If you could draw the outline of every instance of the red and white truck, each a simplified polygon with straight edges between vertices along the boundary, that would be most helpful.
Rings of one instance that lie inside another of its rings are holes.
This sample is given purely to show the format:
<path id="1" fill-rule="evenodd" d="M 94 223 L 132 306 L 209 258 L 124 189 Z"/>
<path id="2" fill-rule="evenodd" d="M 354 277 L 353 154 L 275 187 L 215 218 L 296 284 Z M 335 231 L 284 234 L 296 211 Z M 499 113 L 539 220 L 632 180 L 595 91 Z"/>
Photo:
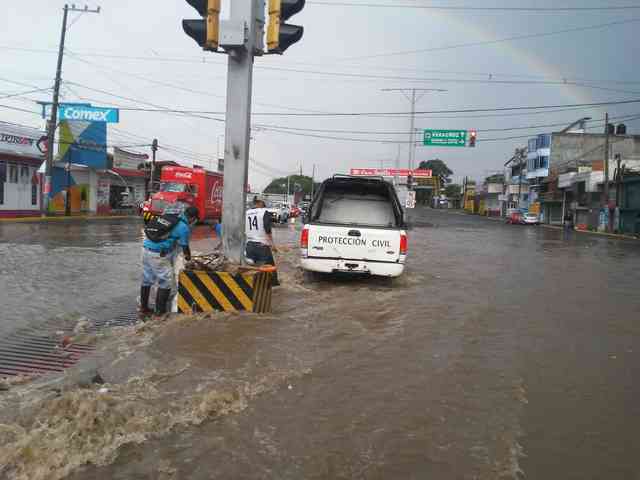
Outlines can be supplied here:
<path id="1" fill-rule="evenodd" d="M 200 222 L 215 220 L 220 220 L 222 215 L 223 181 L 223 174 L 209 171 L 199 167 L 192 168 L 177 166 L 164 166 L 161 171 L 159 191 L 153 194 L 149 200 L 143 204 L 143 215 L 150 213 L 157 215 L 162 214 L 166 208 L 180 204 L 197 207 L 200 213 Z"/>

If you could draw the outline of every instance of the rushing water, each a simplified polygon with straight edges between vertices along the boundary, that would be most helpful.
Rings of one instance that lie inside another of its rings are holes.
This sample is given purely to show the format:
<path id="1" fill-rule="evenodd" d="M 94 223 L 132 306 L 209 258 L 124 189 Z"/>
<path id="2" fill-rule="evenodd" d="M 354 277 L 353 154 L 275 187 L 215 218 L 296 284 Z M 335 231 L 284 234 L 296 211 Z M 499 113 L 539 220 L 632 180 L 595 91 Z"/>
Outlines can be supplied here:
<path id="1" fill-rule="evenodd" d="M 115 332 L 94 360 L 110 385 L 108 395 L 88 390 L 32 402 L 25 407 L 40 423 L 23 420 L 5 444 L 17 478 L 54 478 L 33 474 L 43 461 L 51 471 L 77 479 L 183 478 L 187 479 L 234 478 L 394 478 L 481 479 L 516 478 L 523 471 L 528 478 L 638 478 L 640 467 L 636 435 L 640 426 L 638 341 L 640 337 L 640 243 L 536 227 L 509 226 L 475 217 L 429 210 L 422 212 L 419 226 L 410 232 L 410 258 L 407 274 L 391 284 L 369 279 L 330 278 L 306 284 L 296 267 L 295 228 L 278 230 L 282 287 L 275 291 L 273 315 L 224 315 L 180 320 Z M 109 265 L 135 285 L 137 265 Z M 131 259 L 139 255 L 133 242 L 136 232 L 124 243 L 104 247 L 131 250 Z M 25 446 L 29 454 L 44 459 L 19 461 Z M 110 269 L 95 274 L 110 285 Z M 25 387 L 38 397 L 43 388 Z M 125 291 L 112 286 L 114 298 Z M 103 465 L 76 468 L 86 462 Z"/>

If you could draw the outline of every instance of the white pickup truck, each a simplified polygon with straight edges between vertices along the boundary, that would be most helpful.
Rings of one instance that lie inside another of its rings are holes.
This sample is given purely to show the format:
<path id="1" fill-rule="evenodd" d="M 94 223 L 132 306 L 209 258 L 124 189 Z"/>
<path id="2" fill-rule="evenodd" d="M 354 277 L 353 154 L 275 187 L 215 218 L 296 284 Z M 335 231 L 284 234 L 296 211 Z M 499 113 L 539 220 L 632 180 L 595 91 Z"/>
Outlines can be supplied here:
<path id="1" fill-rule="evenodd" d="M 308 212 L 301 235 L 301 260 L 302 268 L 307 271 L 328 273 L 339 272 L 366 274 L 389 277 L 396 277 L 402 275 L 407 252 L 407 239 L 403 211 L 393 186 L 379 177 L 357 177 L 336 175 L 322 183 Z"/>

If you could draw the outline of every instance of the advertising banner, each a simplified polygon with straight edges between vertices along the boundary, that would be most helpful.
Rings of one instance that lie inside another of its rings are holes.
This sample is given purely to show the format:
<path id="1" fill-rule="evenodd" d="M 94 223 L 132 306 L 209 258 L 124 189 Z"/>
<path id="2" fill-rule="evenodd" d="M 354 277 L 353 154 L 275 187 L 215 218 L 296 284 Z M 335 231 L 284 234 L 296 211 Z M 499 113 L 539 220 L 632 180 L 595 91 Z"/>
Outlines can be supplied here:
<path id="1" fill-rule="evenodd" d="M 89 122 L 112 123 L 119 123 L 119 110 L 115 108 L 111 108 L 95 107 L 90 105 L 74 104 L 63 104 L 65 103 L 59 105 L 59 117 L 61 121 L 80 121 Z"/>
<path id="2" fill-rule="evenodd" d="M 105 169 L 109 168 L 106 146 L 107 136 L 106 123 L 102 122 L 96 122 L 62 121 L 60 125 L 59 147 L 56 162 L 70 163 L 78 165 L 84 165 L 91 168 L 98 169 Z"/>
<path id="3" fill-rule="evenodd" d="M 396 169 L 388 168 L 384 169 L 374 168 L 352 168 L 350 171 L 350 175 L 355 176 L 379 176 L 392 177 L 396 176 L 403 177 L 407 177 L 410 173 L 415 178 L 432 178 L 432 170 L 424 170 L 418 169 L 414 170 L 404 169 Z"/>
<path id="4" fill-rule="evenodd" d="M 42 157 L 43 155 L 37 145 L 44 134 L 45 133 L 34 129 L 29 129 L 0 124 L 0 152 L 3 152 L 15 155 L 22 155 L 32 157 Z"/>
<path id="5" fill-rule="evenodd" d="M 114 146 L 113 168 L 125 170 L 138 171 L 139 164 L 144 164 L 148 160 L 149 156 L 145 154 L 130 152 Z"/>

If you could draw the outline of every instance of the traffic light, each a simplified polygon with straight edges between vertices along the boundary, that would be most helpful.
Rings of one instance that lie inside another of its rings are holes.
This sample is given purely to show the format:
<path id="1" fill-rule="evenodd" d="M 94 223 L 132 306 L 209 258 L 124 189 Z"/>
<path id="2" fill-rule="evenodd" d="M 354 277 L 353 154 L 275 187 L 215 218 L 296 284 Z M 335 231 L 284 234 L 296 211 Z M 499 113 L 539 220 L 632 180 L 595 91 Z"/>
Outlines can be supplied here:
<path id="1" fill-rule="evenodd" d="M 289 47 L 300 40 L 302 38 L 304 29 L 302 26 L 286 24 L 284 22 L 294 15 L 300 12 L 305 7 L 305 0 L 269 0 L 269 23 L 267 33 L 267 47 L 269 53 L 273 53 L 282 54 Z"/>
<path id="2" fill-rule="evenodd" d="M 221 0 L 187 0 L 187 3 L 197 10 L 203 19 L 197 20 L 183 20 L 182 24 L 185 33 L 195 40 L 204 50 L 211 51 L 217 51 L 219 38 L 219 17 Z"/>
<path id="3" fill-rule="evenodd" d="M 470 130 L 469 133 L 469 141 L 468 146 L 471 147 L 475 147 L 476 145 L 477 134 L 476 130 Z"/>

